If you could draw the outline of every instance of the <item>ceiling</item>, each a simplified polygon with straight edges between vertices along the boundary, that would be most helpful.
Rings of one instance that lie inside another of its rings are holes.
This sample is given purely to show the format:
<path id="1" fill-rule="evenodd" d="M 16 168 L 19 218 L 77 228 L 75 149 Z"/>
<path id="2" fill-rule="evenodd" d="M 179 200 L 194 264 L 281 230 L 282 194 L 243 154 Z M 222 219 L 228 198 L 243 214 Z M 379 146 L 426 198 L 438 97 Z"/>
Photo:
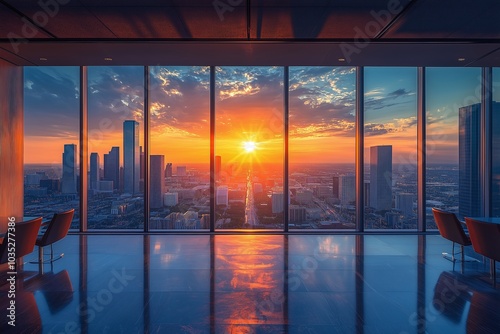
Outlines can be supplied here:
<path id="1" fill-rule="evenodd" d="M 500 66 L 500 0 L 0 0 L 0 58 L 17 65 L 285 65 L 472 66 Z"/>

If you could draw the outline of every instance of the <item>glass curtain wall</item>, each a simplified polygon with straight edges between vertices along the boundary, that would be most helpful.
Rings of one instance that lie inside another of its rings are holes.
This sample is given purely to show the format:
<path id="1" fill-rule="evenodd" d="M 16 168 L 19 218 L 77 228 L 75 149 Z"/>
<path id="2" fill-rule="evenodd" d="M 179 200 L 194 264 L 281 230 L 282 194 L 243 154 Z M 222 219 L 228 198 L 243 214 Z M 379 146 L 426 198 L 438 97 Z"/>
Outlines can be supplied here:
<path id="1" fill-rule="evenodd" d="M 417 152 L 416 148 L 417 140 L 417 93 L 416 89 L 417 75 L 417 68 L 379 67 L 365 67 L 364 118 L 365 122 L 364 126 L 365 192 L 365 229 L 417 229 L 416 205 L 417 195 Z"/>
<path id="2" fill-rule="evenodd" d="M 150 68 L 150 139 L 151 143 L 150 162 L 150 229 L 189 230 L 210 229 L 210 140 L 209 87 L 210 67 L 174 67 L 156 66 Z"/>
<path id="3" fill-rule="evenodd" d="M 284 192 L 283 185 L 283 67 L 216 67 L 215 134 L 215 229 L 283 229 Z M 289 219 L 290 229 L 347 229 L 355 227 L 354 185 L 355 119 L 355 69 L 347 67 L 297 67 L 289 67 Z M 151 166 L 151 229 L 209 229 L 210 144 L 209 67 L 174 67 L 156 66 L 150 68 Z M 144 126 L 144 67 L 88 67 L 88 229 L 142 229 L 144 225 L 144 152 L 143 148 Z M 365 67 L 364 125 L 365 145 L 364 223 L 366 229 L 416 229 L 417 174 L 416 165 L 416 68 Z M 79 227 L 79 67 L 25 67 L 24 107 L 25 111 L 25 215 L 51 217 L 54 212 L 76 208 L 73 228 Z M 457 213 L 461 217 L 479 215 L 479 165 L 481 68 L 426 68 L 426 224 L 429 229 L 435 228 L 431 208 L 436 207 Z M 500 216 L 499 127 L 500 69 L 493 68 L 492 143 L 492 215 Z"/>
<path id="4" fill-rule="evenodd" d="M 216 112 L 215 145 L 215 200 L 216 204 L 215 229 L 283 229 L 284 192 L 283 181 L 283 67 L 216 67 L 216 93 L 215 108 Z"/>
<path id="5" fill-rule="evenodd" d="M 356 221 L 355 196 L 355 68 L 345 67 L 289 67 L 289 185 L 290 193 L 289 228 L 294 229 L 354 229 Z"/>
<path id="6" fill-rule="evenodd" d="M 495 217 L 500 217 L 500 68 L 497 67 L 493 69 L 493 88 L 492 97 L 493 101 L 492 108 L 492 150 L 491 154 L 492 170 L 492 189 L 491 196 L 492 200 L 491 215 Z"/>
<path id="7" fill-rule="evenodd" d="M 144 130 L 143 126 L 144 106 L 144 72 L 143 67 L 135 66 L 103 67 L 88 67 L 88 152 L 89 156 L 88 203 L 88 229 L 143 229 L 144 224 L 143 169 L 144 152 L 143 147 Z"/>
<path id="8" fill-rule="evenodd" d="M 426 68 L 426 149 L 427 155 L 426 178 L 426 224 L 428 229 L 436 229 L 431 208 L 435 207 L 458 214 L 461 219 L 465 216 L 479 216 L 479 159 L 481 96 L 481 68 Z"/>
<path id="9" fill-rule="evenodd" d="M 80 118 L 79 113 L 79 67 L 24 67 L 24 216 L 42 216 L 47 220 L 51 219 L 54 213 L 75 209 L 75 213 L 71 228 L 79 229 L 79 167 L 78 163 L 79 149 Z"/>

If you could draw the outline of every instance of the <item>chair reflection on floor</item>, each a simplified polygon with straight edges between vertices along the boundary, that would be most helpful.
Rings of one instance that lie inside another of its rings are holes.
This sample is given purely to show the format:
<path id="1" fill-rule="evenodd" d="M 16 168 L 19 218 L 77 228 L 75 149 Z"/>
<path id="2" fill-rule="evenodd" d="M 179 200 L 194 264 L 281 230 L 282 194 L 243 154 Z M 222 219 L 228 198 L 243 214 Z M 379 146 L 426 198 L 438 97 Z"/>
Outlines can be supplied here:
<path id="1" fill-rule="evenodd" d="M 34 293 L 30 291 L 26 291 L 18 288 L 15 295 L 15 327 L 9 324 L 10 318 L 6 315 L 9 313 L 8 309 L 11 299 L 7 297 L 7 293 L 2 291 L 0 295 L 0 307 L 2 315 L 0 321 L 0 333 L 4 334 L 9 333 L 38 333 L 42 332 L 42 322 L 39 310 L 35 298 Z"/>
<path id="2" fill-rule="evenodd" d="M 471 292 L 467 289 L 460 289 L 456 287 L 464 287 L 467 285 L 457 284 L 459 281 L 459 277 L 452 273 L 444 271 L 440 275 L 434 288 L 433 305 L 443 315 L 454 323 L 460 323 L 467 301 L 470 300 Z"/>
<path id="3" fill-rule="evenodd" d="M 25 281 L 25 289 L 33 292 L 38 291 L 42 292 L 51 313 L 54 314 L 65 308 L 73 299 L 74 290 L 67 270 L 63 270 L 55 274 L 51 272 L 37 275 Z"/>
<path id="4" fill-rule="evenodd" d="M 500 307 L 500 295 L 494 296 L 489 293 L 479 291 L 475 291 L 472 296 L 466 325 L 467 333 L 496 334 L 500 332 L 500 317 L 499 313 Z"/>

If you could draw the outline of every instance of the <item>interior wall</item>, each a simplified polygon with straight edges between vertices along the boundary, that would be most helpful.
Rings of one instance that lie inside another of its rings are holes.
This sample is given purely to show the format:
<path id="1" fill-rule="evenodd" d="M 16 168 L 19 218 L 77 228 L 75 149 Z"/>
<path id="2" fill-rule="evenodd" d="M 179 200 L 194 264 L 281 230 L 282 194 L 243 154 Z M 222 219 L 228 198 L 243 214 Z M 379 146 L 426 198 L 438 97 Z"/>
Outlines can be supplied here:
<path id="1" fill-rule="evenodd" d="M 9 63 L 0 58 L 0 233 L 6 232 L 8 217 L 15 217 L 19 222 L 23 215 L 23 191 L 23 91 L 23 68 Z"/>

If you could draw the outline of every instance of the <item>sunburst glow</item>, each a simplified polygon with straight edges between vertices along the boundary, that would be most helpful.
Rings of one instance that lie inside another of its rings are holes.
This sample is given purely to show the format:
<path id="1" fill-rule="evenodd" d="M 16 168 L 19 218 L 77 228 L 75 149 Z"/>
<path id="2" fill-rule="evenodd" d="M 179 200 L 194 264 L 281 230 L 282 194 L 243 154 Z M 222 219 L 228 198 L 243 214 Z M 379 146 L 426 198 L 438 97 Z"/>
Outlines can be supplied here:
<path id="1" fill-rule="evenodd" d="M 246 141 L 244 142 L 243 143 L 243 147 L 245 151 L 249 153 L 254 152 L 257 147 L 256 143 L 253 141 Z"/>

